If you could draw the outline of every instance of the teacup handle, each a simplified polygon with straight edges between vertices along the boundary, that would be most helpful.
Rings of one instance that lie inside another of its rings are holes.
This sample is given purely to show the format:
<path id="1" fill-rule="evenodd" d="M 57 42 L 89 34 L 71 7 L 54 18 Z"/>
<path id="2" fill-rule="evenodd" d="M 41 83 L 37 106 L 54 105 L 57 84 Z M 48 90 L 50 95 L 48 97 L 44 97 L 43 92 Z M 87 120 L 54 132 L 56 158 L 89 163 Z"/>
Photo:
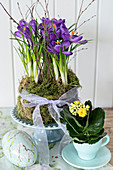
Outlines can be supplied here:
<path id="1" fill-rule="evenodd" d="M 104 137 L 102 138 L 106 138 L 104 142 L 102 142 L 101 147 L 102 147 L 108 144 L 110 140 L 110 138 L 108 134 Z"/>

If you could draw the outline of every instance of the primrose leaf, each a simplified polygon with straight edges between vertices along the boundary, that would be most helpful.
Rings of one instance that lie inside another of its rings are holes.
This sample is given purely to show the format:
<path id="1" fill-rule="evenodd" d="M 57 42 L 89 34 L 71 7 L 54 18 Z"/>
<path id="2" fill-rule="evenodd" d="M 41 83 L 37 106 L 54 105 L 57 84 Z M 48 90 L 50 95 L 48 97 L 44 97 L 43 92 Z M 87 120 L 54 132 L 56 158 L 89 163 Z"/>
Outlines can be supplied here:
<path id="1" fill-rule="evenodd" d="M 90 106 L 90 109 L 88 110 L 92 110 L 92 104 L 90 100 L 89 100 L 85 102 L 85 106 L 88 105 Z"/>
<path id="2" fill-rule="evenodd" d="M 73 138 L 79 135 L 79 133 L 73 128 L 68 124 L 66 124 L 66 126 L 70 136 Z"/>
<path id="3" fill-rule="evenodd" d="M 68 122 L 72 128 L 76 129 L 76 131 L 81 132 L 83 130 L 83 126 L 77 121 L 76 117 L 71 114 L 69 110 L 68 106 L 64 106 L 63 108 L 64 116 L 65 119 L 67 123 Z"/>
<path id="4" fill-rule="evenodd" d="M 104 125 L 105 113 L 103 109 L 101 108 L 97 108 L 93 110 L 92 113 L 92 114 L 89 120 L 89 125 L 87 129 L 88 134 L 90 135 L 93 134 L 91 135 L 99 133 L 102 129 Z"/>

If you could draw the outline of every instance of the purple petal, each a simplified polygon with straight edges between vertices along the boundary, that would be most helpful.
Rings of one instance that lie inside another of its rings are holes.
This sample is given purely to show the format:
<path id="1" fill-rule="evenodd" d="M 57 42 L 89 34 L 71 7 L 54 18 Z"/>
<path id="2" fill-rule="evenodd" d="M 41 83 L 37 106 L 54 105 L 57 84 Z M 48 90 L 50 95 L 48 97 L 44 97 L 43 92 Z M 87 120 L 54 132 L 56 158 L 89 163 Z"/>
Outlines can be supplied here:
<path id="1" fill-rule="evenodd" d="M 56 41 L 52 41 L 49 43 L 51 47 L 55 46 L 56 45 Z"/>
<path id="2" fill-rule="evenodd" d="M 79 41 L 78 44 L 85 44 L 89 41 L 85 40 L 81 40 L 83 41 Z"/>
<path id="3" fill-rule="evenodd" d="M 59 19 L 58 22 L 58 24 L 64 24 L 65 23 L 65 19 L 61 20 L 63 19 Z"/>
<path id="4" fill-rule="evenodd" d="M 53 50 L 48 46 L 47 46 L 47 50 L 51 53 L 54 54 L 56 52 Z"/>
<path id="5" fill-rule="evenodd" d="M 61 37 L 61 30 L 59 28 L 56 32 L 57 35 L 60 40 Z"/>
<path id="6" fill-rule="evenodd" d="M 18 30 L 22 32 L 26 31 L 24 30 L 29 26 L 25 25 L 21 25 L 17 27 Z"/>
<path id="7" fill-rule="evenodd" d="M 64 32 L 64 33 L 61 34 L 62 38 L 65 40 L 70 40 L 70 34 Z"/>
<path id="8" fill-rule="evenodd" d="M 19 23 L 20 26 L 27 25 L 29 24 L 25 21 L 23 20 L 20 20 Z"/>
<path id="9" fill-rule="evenodd" d="M 79 36 L 75 35 L 72 35 L 72 39 L 74 39 L 74 38 Z"/>
<path id="10" fill-rule="evenodd" d="M 46 18 L 42 17 L 42 23 L 43 27 L 47 28 L 50 22 L 49 18 Z"/>
<path id="11" fill-rule="evenodd" d="M 33 32 L 34 34 L 36 30 L 36 20 L 32 20 L 28 23 L 31 25 Z"/>
<path id="12" fill-rule="evenodd" d="M 24 32 L 23 30 L 23 36 L 24 34 L 27 39 L 31 39 L 31 34 L 30 29 L 26 27 L 25 30 Z"/>
<path id="13" fill-rule="evenodd" d="M 62 53 L 66 55 L 72 55 L 73 53 L 69 51 L 63 51 Z"/>
<path id="14" fill-rule="evenodd" d="M 49 36 L 49 41 L 56 40 L 57 40 L 57 38 L 55 34 L 54 33 L 50 33 Z"/>
<path id="15" fill-rule="evenodd" d="M 72 42 L 76 42 L 80 41 L 83 37 L 84 36 L 79 36 L 77 37 L 76 37 L 72 39 L 69 40 Z"/>
<path id="16" fill-rule="evenodd" d="M 64 40 L 66 41 L 63 41 L 61 45 L 62 45 L 63 49 L 65 48 L 66 49 L 70 46 L 70 42 L 68 40 Z"/>
<path id="17" fill-rule="evenodd" d="M 57 19 L 53 18 L 52 20 L 51 18 L 51 24 L 57 24 Z"/>
<path id="18" fill-rule="evenodd" d="M 61 49 L 61 53 L 63 51 L 63 47 L 60 45 L 56 45 L 54 48 L 55 51 L 58 52 L 59 52 L 59 49 Z"/>
<path id="19" fill-rule="evenodd" d="M 68 34 L 69 34 L 69 31 L 65 25 L 66 24 L 61 24 L 60 28 L 63 34 L 64 32 Z"/>
<path id="20" fill-rule="evenodd" d="M 17 31 L 13 34 L 17 37 L 22 38 L 22 36 L 20 32 L 21 31 Z"/>

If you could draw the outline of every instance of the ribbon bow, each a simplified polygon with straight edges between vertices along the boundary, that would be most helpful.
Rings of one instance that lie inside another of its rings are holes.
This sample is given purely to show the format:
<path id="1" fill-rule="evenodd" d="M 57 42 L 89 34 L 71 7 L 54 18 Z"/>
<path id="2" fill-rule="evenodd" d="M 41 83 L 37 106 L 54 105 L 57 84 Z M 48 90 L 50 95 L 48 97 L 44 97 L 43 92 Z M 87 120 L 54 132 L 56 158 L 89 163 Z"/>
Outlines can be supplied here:
<path id="1" fill-rule="evenodd" d="M 38 138 L 42 139 L 41 142 L 38 143 L 39 157 L 39 161 L 40 165 L 46 165 L 49 167 L 49 150 L 47 136 L 45 129 L 40 112 L 40 106 L 44 105 L 49 104 L 48 108 L 50 113 L 52 117 L 56 122 L 60 128 L 64 131 L 65 134 L 66 130 L 66 126 L 60 122 L 60 111 L 62 110 L 57 107 L 58 105 L 61 106 L 66 105 L 64 104 L 70 105 L 70 103 L 77 99 L 78 99 L 78 94 L 77 87 L 75 87 L 70 90 L 62 95 L 58 100 L 49 100 L 46 98 L 33 94 L 29 94 L 25 91 L 22 91 L 22 93 L 20 93 L 21 98 L 21 102 L 23 106 L 28 108 L 35 107 L 34 111 L 33 112 L 33 122 L 36 127 L 35 132 L 36 135 L 37 133 L 37 140 Z M 24 99 L 28 101 L 30 103 L 23 103 L 23 101 Z M 39 135 L 38 130 L 41 129 L 41 133 Z M 64 140 L 66 136 L 64 134 L 63 141 L 67 141 L 65 140 Z M 66 143 L 61 141 L 61 144 Z M 44 144 L 43 142 L 44 140 Z M 42 167 L 44 166 L 40 166 Z"/>

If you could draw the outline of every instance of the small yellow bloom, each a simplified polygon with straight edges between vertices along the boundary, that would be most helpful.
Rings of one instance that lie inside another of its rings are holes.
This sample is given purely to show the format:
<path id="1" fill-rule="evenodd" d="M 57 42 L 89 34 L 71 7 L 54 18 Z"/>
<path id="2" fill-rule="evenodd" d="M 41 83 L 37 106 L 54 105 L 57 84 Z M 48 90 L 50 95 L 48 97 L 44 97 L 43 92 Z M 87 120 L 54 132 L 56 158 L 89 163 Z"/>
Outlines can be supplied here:
<path id="1" fill-rule="evenodd" d="M 54 19 L 55 19 L 55 17 L 51 18 Z"/>
<path id="2" fill-rule="evenodd" d="M 89 110 L 90 106 L 88 105 L 86 105 L 86 109 Z"/>
<path id="3" fill-rule="evenodd" d="M 78 115 L 81 117 L 85 117 L 87 114 L 86 109 L 82 108 L 81 107 L 78 111 Z"/>
<path id="4" fill-rule="evenodd" d="M 74 108 L 76 108 L 76 105 L 72 103 L 71 102 L 71 106 Z"/>
<path id="5" fill-rule="evenodd" d="M 74 101 L 74 104 L 78 105 L 79 103 L 80 105 L 80 101 Z"/>
<path id="6" fill-rule="evenodd" d="M 77 115 L 77 111 L 75 111 L 72 113 L 75 117 Z"/>
<path id="7" fill-rule="evenodd" d="M 73 113 L 74 112 L 74 108 L 70 107 L 69 108 L 70 112 Z"/>

